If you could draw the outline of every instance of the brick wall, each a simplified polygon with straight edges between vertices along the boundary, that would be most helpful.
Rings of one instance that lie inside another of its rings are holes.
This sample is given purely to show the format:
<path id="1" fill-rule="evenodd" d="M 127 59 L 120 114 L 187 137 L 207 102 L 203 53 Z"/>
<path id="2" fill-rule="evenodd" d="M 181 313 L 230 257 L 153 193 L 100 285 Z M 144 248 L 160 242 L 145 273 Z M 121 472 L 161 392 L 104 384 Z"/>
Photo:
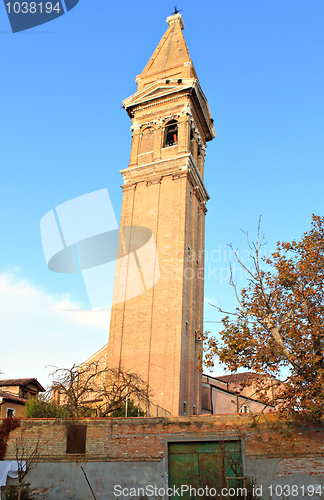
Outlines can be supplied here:
<path id="1" fill-rule="evenodd" d="M 165 440 L 185 437 L 193 440 L 200 437 L 225 439 L 230 436 L 234 436 L 239 433 L 244 440 L 246 458 L 302 457 L 319 457 L 324 456 L 324 427 L 302 427 L 290 426 L 284 423 L 275 415 L 267 415 L 267 421 L 262 416 L 259 423 L 255 426 L 251 417 L 247 415 L 237 416 L 238 415 L 161 418 L 107 418 L 70 420 L 50 419 L 21 419 L 21 426 L 11 433 L 7 449 L 6 460 L 13 459 L 15 438 L 23 431 L 29 443 L 33 445 L 39 442 L 39 461 L 56 460 L 74 461 L 76 457 L 66 455 L 66 441 L 67 425 L 73 422 L 87 426 L 86 452 L 83 458 L 86 461 L 98 460 L 117 461 L 143 461 L 160 460 L 165 455 Z"/>
<path id="2" fill-rule="evenodd" d="M 262 416 L 256 426 L 249 415 L 240 415 L 158 418 L 134 418 L 61 420 L 49 419 L 21 419 L 21 426 L 11 433 L 8 444 L 6 460 L 15 459 L 15 441 L 23 430 L 27 443 L 34 447 L 39 442 L 38 466 L 26 477 L 32 486 L 36 498 L 50 500 L 55 498 L 84 499 L 92 499 L 91 493 L 81 470 L 82 465 L 94 487 L 97 499 L 114 498 L 114 485 L 143 487 L 148 484 L 153 484 L 159 487 L 168 487 L 168 463 L 167 450 L 169 441 L 201 441 L 236 439 L 242 439 L 244 473 L 254 478 L 256 485 L 263 488 L 262 496 L 264 500 L 278 498 L 269 494 L 278 485 L 298 485 L 300 494 L 294 495 L 295 499 L 303 498 L 301 486 L 322 484 L 324 493 L 324 425 L 302 427 L 284 424 L 275 414 L 266 414 L 266 420 Z M 67 428 L 71 423 L 85 425 L 87 429 L 85 454 L 66 454 Z"/>

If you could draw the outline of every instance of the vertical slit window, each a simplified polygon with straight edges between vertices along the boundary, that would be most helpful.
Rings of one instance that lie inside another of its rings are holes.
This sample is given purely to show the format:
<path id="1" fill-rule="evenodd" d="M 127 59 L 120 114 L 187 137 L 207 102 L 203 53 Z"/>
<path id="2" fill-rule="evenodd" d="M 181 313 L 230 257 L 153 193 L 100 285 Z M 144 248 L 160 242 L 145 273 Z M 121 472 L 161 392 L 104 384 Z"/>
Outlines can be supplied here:
<path id="1" fill-rule="evenodd" d="M 193 131 L 191 128 L 190 133 L 190 152 L 193 156 L 194 154 L 194 143 L 195 141 Z"/>
<path id="2" fill-rule="evenodd" d="M 140 154 L 147 153 L 153 151 L 153 143 L 154 131 L 152 127 L 147 127 L 143 132 L 143 133 L 141 140 Z"/>

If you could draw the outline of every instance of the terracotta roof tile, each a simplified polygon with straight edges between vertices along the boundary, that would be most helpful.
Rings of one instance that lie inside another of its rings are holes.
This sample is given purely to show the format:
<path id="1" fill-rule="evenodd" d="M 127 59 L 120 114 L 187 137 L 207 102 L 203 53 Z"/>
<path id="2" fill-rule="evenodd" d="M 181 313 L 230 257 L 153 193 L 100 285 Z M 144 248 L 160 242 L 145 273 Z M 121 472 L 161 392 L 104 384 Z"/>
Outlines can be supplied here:
<path id="1" fill-rule="evenodd" d="M 38 386 L 40 392 L 45 392 L 45 390 L 41 384 L 40 384 L 36 378 L 21 378 L 19 379 L 6 379 L 0 380 L 0 387 L 7 386 L 24 386 L 33 383 L 37 386 Z"/>
<path id="2" fill-rule="evenodd" d="M 7 393 L 4 391 L 0 390 L 0 398 L 1 396 L 4 400 L 14 402 L 20 404 L 25 404 L 27 400 L 23 399 L 11 394 Z"/>
<path id="3" fill-rule="evenodd" d="M 245 382 L 248 380 L 256 380 L 264 378 L 268 378 L 269 376 L 265 374 L 259 374 L 251 372 L 246 372 L 244 373 L 238 373 L 229 375 L 219 376 L 213 377 L 217 380 L 227 383 L 232 383 Z"/>

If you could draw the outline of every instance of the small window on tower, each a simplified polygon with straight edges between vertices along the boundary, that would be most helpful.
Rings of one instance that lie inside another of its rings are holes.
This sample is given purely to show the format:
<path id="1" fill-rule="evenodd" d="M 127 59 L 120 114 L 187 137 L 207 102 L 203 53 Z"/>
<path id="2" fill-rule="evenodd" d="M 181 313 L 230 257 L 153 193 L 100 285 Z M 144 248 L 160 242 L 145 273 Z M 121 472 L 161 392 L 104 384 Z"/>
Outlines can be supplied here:
<path id="1" fill-rule="evenodd" d="M 193 130 L 191 128 L 190 133 L 190 152 L 193 156 L 194 152 L 194 146 L 195 142 Z"/>
<path id="2" fill-rule="evenodd" d="M 177 120 L 171 120 L 167 125 L 165 129 L 165 147 L 170 146 L 176 145 L 178 141 L 178 125 L 176 121 Z"/>
<path id="3" fill-rule="evenodd" d="M 190 322 L 186 321 L 186 334 L 189 334 L 189 323 Z"/>

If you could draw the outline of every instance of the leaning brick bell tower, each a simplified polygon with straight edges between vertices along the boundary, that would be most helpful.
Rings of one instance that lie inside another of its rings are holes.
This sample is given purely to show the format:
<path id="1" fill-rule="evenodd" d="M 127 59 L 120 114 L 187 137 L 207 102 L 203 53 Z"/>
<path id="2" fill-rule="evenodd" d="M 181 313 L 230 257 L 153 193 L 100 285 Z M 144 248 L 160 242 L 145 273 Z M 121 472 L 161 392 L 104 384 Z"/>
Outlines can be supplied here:
<path id="1" fill-rule="evenodd" d="M 123 259 L 117 259 L 107 358 L 108 366 L 122 368 L 138 374 L 149 384 L 154 403 L 176 415 L 200 413 L 201 375 L 198 358 L 201 348 L 199 333 L 203 328 L 204 242 L 206 203 L 209 197 L 203 181 L 206 144 L 216 136 L 207 100 L 201 88 L 183 36 L 184 24 L 180 13 L 167 17 L 168 28 L 142 73 L 136 77 L 137 91 L 122 103 L 132 122 L 132 142 L 129 167 L 121 171 L 123 178 L 123 203 L 120 223 Z M 153 258 L 144 254 L 140 258 L 131 250 L 139 228 L 146 228 L 152 236 L 156 250 Z M 140 294 L 133 293 L 135 276 L 125 262 L 131 255 L 136 264 L 142 289 Z M 127 228 L 129 237 L 125 243 L 123 228 Z M 147 268 L 149 264 L 150 270 L 148 279 Z"/>

